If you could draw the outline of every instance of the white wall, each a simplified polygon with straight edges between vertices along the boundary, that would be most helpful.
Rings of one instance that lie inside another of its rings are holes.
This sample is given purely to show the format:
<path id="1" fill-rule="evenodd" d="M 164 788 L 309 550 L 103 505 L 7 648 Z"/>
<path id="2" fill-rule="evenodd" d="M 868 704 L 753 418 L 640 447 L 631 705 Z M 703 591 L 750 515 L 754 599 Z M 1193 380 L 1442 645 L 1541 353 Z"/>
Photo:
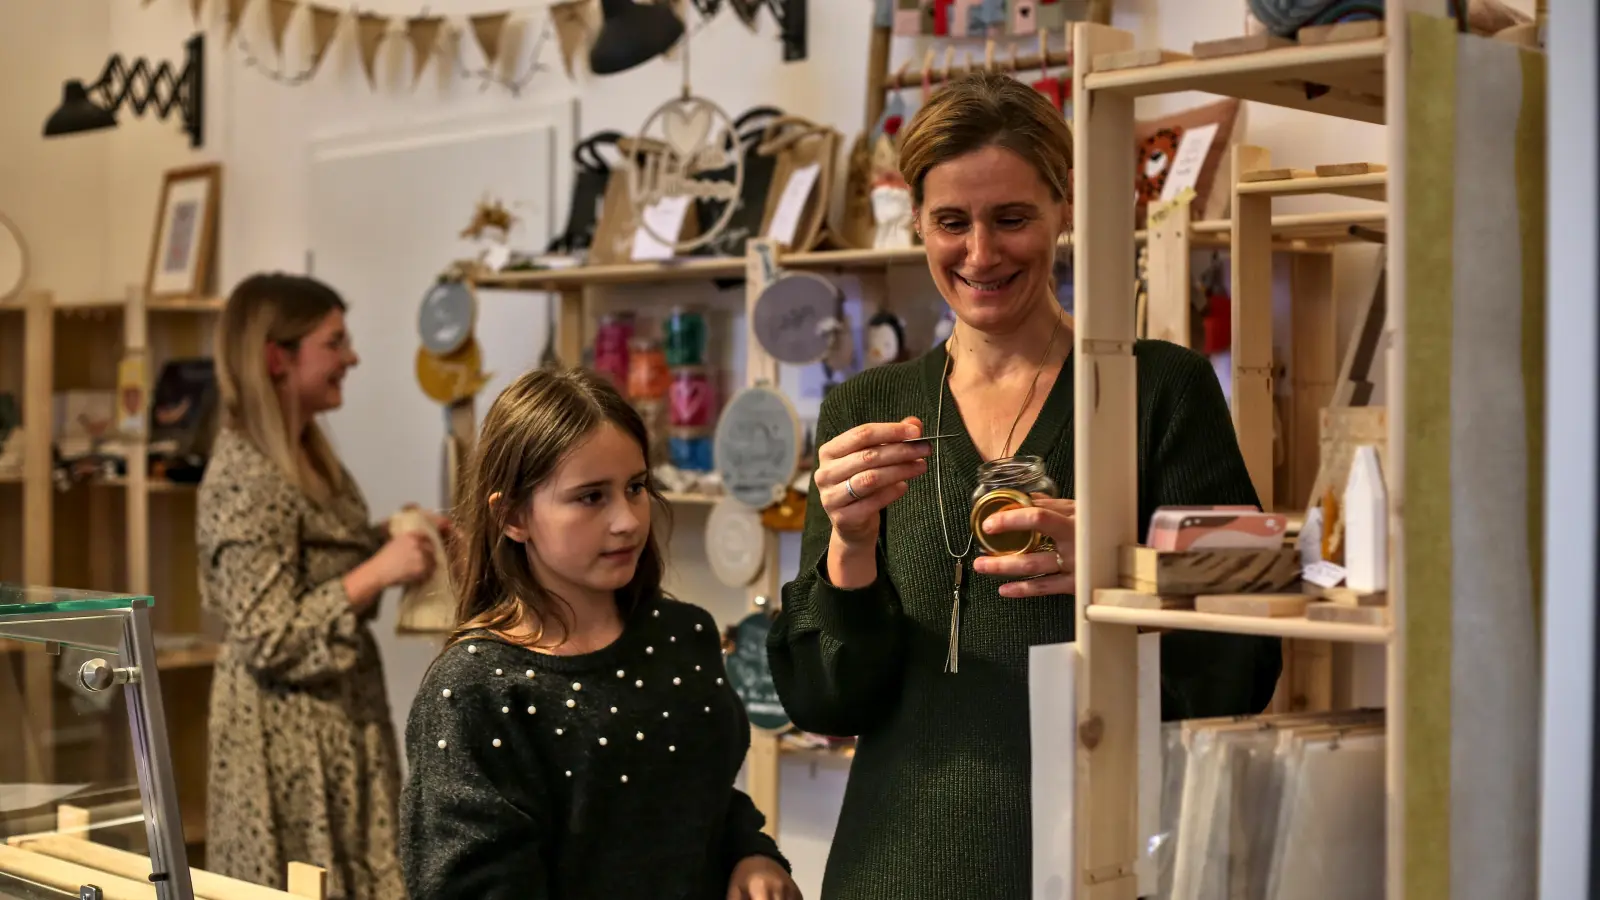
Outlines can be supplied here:
<path id="1" fill-rule="evenodd" d="M 1597 443 L 1597 327 L 1596 202 L 1600 189 L 1595 173 L 1597 158 L 1597 53 L 1600 49 L 1600 22 L 1593 0 L 1554 0 L 1550 5 L 1548 171 L 1562 175 L 1549 181 L 1548 235 L 1547 404 L 1544 600 L 1544 697 L 1540 896 L 1552 900 L 1593 896 L 1593 821 L 1595 654 Z"/>
<path id="2" fill-rule="evenodd" d="M 60 102 L 63 78 L 73 77 L 92 83 L 104 63 L 110 40 L 109 3 L 7 3 L 0 3 L 0 91 L 5 99 L 0 117 L 0 210 L 15 222 L 31 252 L 31 286 L 54 290 L 63 299 L 81 299 L 101 294 L 107 267 L 106 252 L 110 232 L 104 219 L 109 180 L 109 147 L 102 141 L 64 138 L 49 142 L 42 140 L 43 124 Z"/>
<path id="3" fill-rule="evenodd" d="M 143 277 L 161 171 L 169 167 L 215 158 L 224 165 L 220 290 L 263 268 L 303 271 L 312 236 L 310 148 L 320 141 L 479 115 L 508 115 L 575 97 L 581 102 L 581 135 L 603 128 L 635 131 L 649 111 L 679 88 L 681 62 L 658 60 L 616 77 L 588 77 L 581 60 L 577 80 L 565 78 L 552 45 L 544 72 L 518 97 L 440 72 L 437 60 L 414 91 L 404 86 L 410 53 L 401 39 L 391 39 L 380 54 L 381 89 L 368 88 L 345 34 L 315 80 L 297 88 L 280 85 L 247 66 L 241 46 L 223 47 L 220 2 L 207 4 L 207 146 L 193 153 L 175 121 L 136 120 L 126 114 L 117 132 L 44 143 L 38 135 L 66 77 L 94 78 L 109 49 L 182 63 L 182 42 L 193 30 L 186 0 L 156 0 L 106 3 L 0 2 L 0 84 L 9 102 L 0 123 L 0 207 L 19 223 L 35 250 L 35 284 L 74 297 L 114 294 Z M 810 60 L 784 65 L 774 23 L 764 14 L 754 35 L 727 10 L 693 34 L 691 57 L 694 89 L 734 115 L 753 104 L 769 104 L 834 125 L 851 140 L 862 126 L 871 4 L 863 0 L 810 0 Z M 1248 141 L 1271 148 L 1280 165 L 1386 159 L 1382 129 L 1251 104 L 1247 111 Z M 808 896 L 816 896 L 845 776 L 844 769 L 793 762 L 785 765 L 781 841 Z M 1185 49 L 1195 41 L 1237 35 L 1242 29 L 1244 0 L 1121 0 L 1114 23 L 1135 33 L 1139 44 Z M 727 620 L 738 613 L 738 595 L 717 585 L 700 559 L 704 511 L 679 511 L 672 587 Z M 437 423 L 396 416 L 381 402 L 337 413 L 336 431 L 378 433 L 395 442 L 439 442 Z M 422 496 L 437 482 L 436 472 L 386 471 L 383 460 L 351 460 L 370 496 Z M 393 380 L 394 390 L 413 391 L 409 353 L 368 354 L 357 378 Z M 1369 289 L 1372 250 L 1341 252 L 1337 267 L 1342 301 Z M 256 55 L 273 62 L 265 30 L 266 3 L 256 0 L 241 33 Z M 525 313 L 504 312 L 501 321 L 538 341 L 544 330 L 544 302 L 529 299 Z M 893 278 L 897 305 L 932 297 L 925 277 L 913 267 Z M 506 8 L 493 0 L 433 0 L 429 11 L 454 17 Z M 362 6 L 403 17 L 417 13 L 417 3 L 371 0 Z M 636 290 L 617 299 L 647 296 L 653 306 L 693 288 Z M 1198 96 L 1157 99 L 1141 106 L 1142 115 L 1199 101 Z M 918 41 L 895 39 L 893 66 L 923 53 Z M 295 22 L 285 49 L 294 61 L 303 57 L 304 19 Z M 1319 197 L 1284 201 L 1285 212 L 1329 206 Z M 411 317 L 417 296 L 395 296 L 394 315 Z M 437 214 L 463 223 L 471 196 Z M 784 541 L 785 572 L 797 566 L 797 540 Z M 483 171 L 483 191 L 493 191 L 498 175 Z M 509 173 L 527 161 L 510 157 L 500 162 Z M 728 346 L 733 360 L 742 358 L 742 341 Z M 409 673 L 391 672 L 391 681 L 402 683 Z"/>

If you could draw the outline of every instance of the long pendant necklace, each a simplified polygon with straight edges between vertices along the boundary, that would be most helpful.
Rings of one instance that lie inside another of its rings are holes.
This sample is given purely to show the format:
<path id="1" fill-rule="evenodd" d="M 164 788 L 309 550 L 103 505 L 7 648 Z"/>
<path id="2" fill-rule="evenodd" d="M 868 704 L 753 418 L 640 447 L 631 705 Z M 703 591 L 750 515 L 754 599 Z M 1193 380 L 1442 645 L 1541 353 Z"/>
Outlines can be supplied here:
<path id="1" fill-rule="evenodd" d="M 948 531 L 942 484 L 942 458 L 939 447 L 942 442 L 934 441 L 934 467 L 941 533 L 947 554 L 954 560 L 950 630 L 945 672 L 958 673 L 961 602 L 964 574 L 964 562 L 972 547 L 974 535 L 969 528 L 965 545 L 958 554 L 955 549 Z M 1061 325 L 1061 318 L 1058 314 L 1048 342 L 1002 448 L 1001 457 L 1009 456 L 1011 442 L 1021 418 L 1029 406 Z M 942 415 L 949 374 L 956 342 L 953 333 L 947 345 L 947 356 L 942 373 L 935 419 L 935 434 L 943 434 Z"/>

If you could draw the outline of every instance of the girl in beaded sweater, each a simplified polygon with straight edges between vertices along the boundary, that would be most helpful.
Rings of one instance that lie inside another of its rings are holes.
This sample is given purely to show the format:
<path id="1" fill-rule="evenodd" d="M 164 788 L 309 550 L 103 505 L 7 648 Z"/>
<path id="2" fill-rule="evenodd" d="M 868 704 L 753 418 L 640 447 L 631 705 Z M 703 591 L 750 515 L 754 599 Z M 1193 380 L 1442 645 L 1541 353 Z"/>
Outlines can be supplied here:
<path id="1" fill-rule="evenodd" d="M 525 900 L 638 897 L 684 900 L 799 900 L 798 890 L 750 798 L 732 785 L 750 743 L 747 719 L 724 674 L 718 629 L 707 612 L 661 594 L 662 557 L 651 527 L 653 507 L 663 502 L 651 484 L 644 422 L 609 383 L 589 372 L 534 370 L 499 395 L 484 423 L 469 476 L 461 521 L 464 551 L 457 630 L 424 679 L 405 730 L 410 776 L 402 794 L 401 853 L 410 900 Z"/>

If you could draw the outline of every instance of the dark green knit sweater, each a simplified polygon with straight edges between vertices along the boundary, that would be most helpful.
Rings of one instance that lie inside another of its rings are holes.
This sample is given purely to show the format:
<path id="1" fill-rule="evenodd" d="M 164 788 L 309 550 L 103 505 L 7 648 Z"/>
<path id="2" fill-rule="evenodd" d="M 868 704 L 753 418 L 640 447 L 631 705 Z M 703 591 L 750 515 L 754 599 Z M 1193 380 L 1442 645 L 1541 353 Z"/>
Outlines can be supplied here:
<path id="1" fill-rule="evenodd" d="M 951 614 L 952 565 L 940 534 L 932 471 L 885 512 L 877 582 L 856 591 L 835 588 L 824 575 L 831 526 L 820 503 L 809 503 L 799 578 L 783 588 L 784 605 L 769 638 L 769 657 L 776 686 L 796 726 L 821 734 L 860 736 L 821 892 L 824 900 L 1005 900 L 1029 896 L 1031 865 L 1028 657 L 1031 645 L 1073 641 L 1075 628 L 1074 597 L 1000 598 L 998 579 L 968 572 L 962 608 L 959 674 L 944 672 Z M 1164 341 L 1136 342 L 1140 537 L 1157 505 L 1257 503 L 1219 385 L 1205 357 Z M 1161 713 L 1167 719 L 1259 712 L 1269 702 L 1282 665 L 1278 640 L 1184 631 L 1163 636 Z M 935 422 L 945 352 L 940 347 L 914 361 L 865 371 L 826 395 L 815 434 L 819 446 L 853 425 L 919 416 L 928 430 Z M 1073 497 L 1073 372 L 1070 358 L 1018 452 L 1042 457 L 1064 496 Z M 948 396 L 943 431 L 964 434 L 942 442 L 943 486 L 952 546 L 963 547 L 979 456 Z"/>

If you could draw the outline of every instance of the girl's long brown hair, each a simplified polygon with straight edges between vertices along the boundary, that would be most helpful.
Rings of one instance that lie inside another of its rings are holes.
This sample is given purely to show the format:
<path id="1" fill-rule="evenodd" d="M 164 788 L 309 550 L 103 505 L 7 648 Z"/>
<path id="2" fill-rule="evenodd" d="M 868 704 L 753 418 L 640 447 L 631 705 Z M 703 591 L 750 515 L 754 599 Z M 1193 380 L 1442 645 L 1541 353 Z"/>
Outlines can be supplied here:
<path id="1" fill-rule="evenodd" d="M 533 628 L 533 642 L 540 643 L 555 628 L 564 642 L 571 630 L 570 604 L 540 583 L 529 563 L 526 546 L 504 536 L 511 511 L 528 508 L 535 491 L 551 476 L 563 459 L 605 423 L 615 425 L 637 442 L 649 466 L 647 429 L 639 414 L 606 379 L 589 371 L 536 369 L 521 376 L 498 396 L 484 420 L 457 510 L 457 525 L 463 537 L 459 562 L 457 627 L 450 639 L 451 644 L 472 630 L 487 629 L 504 634 L 526 623 Z M 667 516 L 667 505 L 652 480 L 646 483 L 653 504 L 652 525 L 632 580 L 615 594 L 624 618 L 641 602 L 659 594 L 664 568 L 654 523 Z M 502 498 L 492 505 L 488 499 L 497 493 Z"/>

